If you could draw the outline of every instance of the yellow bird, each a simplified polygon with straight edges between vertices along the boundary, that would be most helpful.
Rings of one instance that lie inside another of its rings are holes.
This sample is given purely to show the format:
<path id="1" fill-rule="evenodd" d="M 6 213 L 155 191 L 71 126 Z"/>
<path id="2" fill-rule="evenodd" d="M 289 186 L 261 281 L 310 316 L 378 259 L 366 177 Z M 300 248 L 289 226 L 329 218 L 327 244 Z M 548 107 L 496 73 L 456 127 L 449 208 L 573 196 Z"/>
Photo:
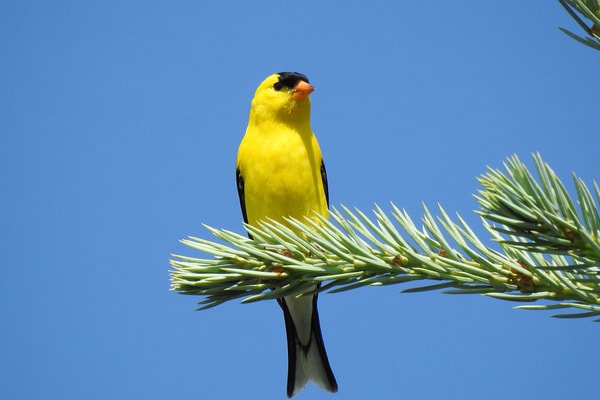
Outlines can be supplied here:
<path id="1" fill-rule="evenodd" d="M 255 226 L 268 219 L 284 223 L 286 217 L 301 219 L 307 217 L 316 219 L 315 213 L 328 217 L 328 188 L 325 168 L 319 146 L 310 124 L 310 94 L 315 90 L 305 75 L 294 72 L 281 72 L 269 76 L 259 85 L 252 100 L 247 130 L 238 150 L 236 177 L 241 209 L 245 222 Z M 338 387 L 327 357 L 320 326 L 317 305 L 317 294 L 299 297 L 287 296 L 278 300 L 284 315 L 287 337 L 288 361 L 287 394 L 289 398 L 299 393 L 310 379 L 327 391 L 336 392 Z"/>

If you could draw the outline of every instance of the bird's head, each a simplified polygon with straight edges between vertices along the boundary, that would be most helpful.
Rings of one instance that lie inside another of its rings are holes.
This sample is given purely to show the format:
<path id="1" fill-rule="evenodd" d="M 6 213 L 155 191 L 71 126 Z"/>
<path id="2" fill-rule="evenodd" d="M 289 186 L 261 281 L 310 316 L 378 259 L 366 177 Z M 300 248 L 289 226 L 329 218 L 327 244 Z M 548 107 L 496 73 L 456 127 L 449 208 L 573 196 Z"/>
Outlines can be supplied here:
<path id="1" fill-rule="evenodd" d="M 289 120 L 304 120 L 308 121 L 310 117 L 310 100 L 309 96 L 315 89 L 309 82 L 307 77 L 301 73 L 293 72 L 280 72 L 267 77 L 259 86 L 256 91 L 252 101 L 251 118 L 261 119 L 266 118 L 270 119 Z"/>

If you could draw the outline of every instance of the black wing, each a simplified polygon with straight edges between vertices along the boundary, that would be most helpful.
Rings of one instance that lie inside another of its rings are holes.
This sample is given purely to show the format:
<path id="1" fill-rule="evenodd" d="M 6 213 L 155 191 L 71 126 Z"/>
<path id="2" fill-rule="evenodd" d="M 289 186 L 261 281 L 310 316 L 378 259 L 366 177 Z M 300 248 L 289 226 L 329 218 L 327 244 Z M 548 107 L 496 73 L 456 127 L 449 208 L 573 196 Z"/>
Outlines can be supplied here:
<path id="1" fill-rule="evenodd" d="M 322 181 L 325 193 L 327 204 L 328 209 L 329 207 L 329 197 L 328 184 L 326 170 L 325 165 L 323 160 L 321 160 L 321 165 L 320 169 Z M 239 189 L 239 183 L 238 185 L 238 191 Z"/>
<path id="2" fill-rule="evenodd" d="M 238 167 L 236 170 L 236 174 L 237 188 L 240 204 L 241 210 L 243 217 L 245 223 L 248 223 L 248 219 L 246 209 L 245 199 L 244 186 L 244 179 Z"/>

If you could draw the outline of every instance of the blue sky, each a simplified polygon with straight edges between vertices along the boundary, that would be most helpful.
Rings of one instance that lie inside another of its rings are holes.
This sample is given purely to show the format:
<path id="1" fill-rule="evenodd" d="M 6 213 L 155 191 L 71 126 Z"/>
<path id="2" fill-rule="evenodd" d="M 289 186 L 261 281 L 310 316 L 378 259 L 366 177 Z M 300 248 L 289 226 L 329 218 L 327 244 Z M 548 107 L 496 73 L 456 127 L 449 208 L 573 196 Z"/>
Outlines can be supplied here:
<path id="1" fill-rule="evenodd" d="M 176 397 L 207 399 L 284 399 L 287 358 L 282 314 L 274 301 L 242 306 L 235 302 L 195 313 L 195 298 L 169 292 L 169 254 L 199 255 L 177 242 L 188 235 L 210 237 L 201 224 L 242 231 L 234 174 L 235 154 L 246 125 L 250 100 L 257 85 L 273 71 L 303 71 L 315 86 L 312 124 L 320 142 L 328 169 L 331 203 L 371 210 L 376 202 L 386 208 L 391 200 L 418 220 L 423 201 L 433 208 L 438 202 L 478 227 L 473 194 L 478 188 L 476 177 L 514 153 L 531 166 L 531 153 L 538 151 L 568 185 L 573 170 L 588 182 L 598 178 L 597 92 L 600 54 L 565 36 L 556 27 L 579 29 L 557 2 L 347 2 L 343 4 L 210 1 L 133 2 L 5 1 L 0 4 L 0 124 L 1 242 L 4 258 L 0 292 L 0 399 L 162 399 Z M 401 286 L 363 289 L 319 298 L 325 343 L 341 390 L 334 396 L 309 386 L 297 399 L 434 398 L 586 398 L 597 397 L 598 325 L 588 320 L 556 320 L 549 313 L 514 310 L 512 304 L 477 296 L 452 296 L 439 293 L 400 294 Z"/>

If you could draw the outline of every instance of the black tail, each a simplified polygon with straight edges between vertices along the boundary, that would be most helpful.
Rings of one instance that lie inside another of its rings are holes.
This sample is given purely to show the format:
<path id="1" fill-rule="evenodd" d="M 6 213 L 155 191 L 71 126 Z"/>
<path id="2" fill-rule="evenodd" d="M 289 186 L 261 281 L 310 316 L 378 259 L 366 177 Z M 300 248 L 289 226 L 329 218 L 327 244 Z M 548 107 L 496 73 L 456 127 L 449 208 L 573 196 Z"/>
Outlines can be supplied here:
<path id="1" fill-rule="evenodd" d="M 278 300 L 284 314 L 287 338 L 288 356 L 287 396 L 291 397 L 300 392 L 310 379 L 323 389 L 332 392 L 337 392 L 338 388 L 337 383 L 329 363 L 322 336 L 317 307 L 317 294 L 299 297 L 290 296 Z"/>

